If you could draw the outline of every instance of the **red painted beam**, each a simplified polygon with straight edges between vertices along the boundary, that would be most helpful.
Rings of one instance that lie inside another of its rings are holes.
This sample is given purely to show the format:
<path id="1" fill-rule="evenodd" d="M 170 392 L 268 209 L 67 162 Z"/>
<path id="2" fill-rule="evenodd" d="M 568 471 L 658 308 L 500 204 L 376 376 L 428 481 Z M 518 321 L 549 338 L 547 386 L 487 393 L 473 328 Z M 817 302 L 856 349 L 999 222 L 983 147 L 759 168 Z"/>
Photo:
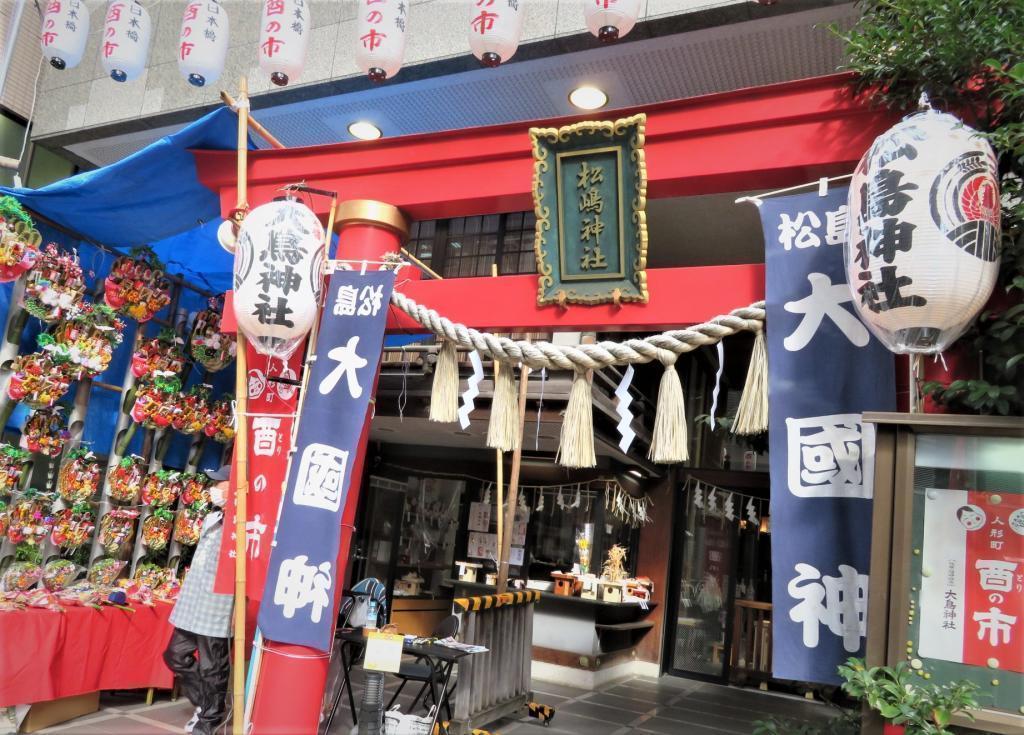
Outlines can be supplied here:
<path id="1" fill-rule="evenodd" d="M 602 111 L 600 119 L 610 119 L 642 111 L 647 113 L 646 158 L 649 176 L 648 196 L 657 198 L 747 190 L 803 183 L 822 175 L 849 172 L 874 138 L 894 122 L 894 116 L 853 99 L 847 91 L 849 75 L 835 75 L 662 103 L 638 109 Z M 270 200 L 284 183 L 303 180 L 310 186 L 338 192 L 341 199 L 377 198 L 400 207 L 413 219 L 429 219 L 532 209 L 532 154 L 527 130 L 534 125 L 555 126 L 587 118 L 579 117 L 304 148 L 256 151 L 249 154 L 249 201 L 254 205 Z M 199 178 L 221 195 L 225 213 L 235 205 L 235 153 L 228 151 L 195 151 Z M 327 201 L 314 203 L 326 215 Z"/>
<path id="2" fill-rule="evenodd" d="M 564 309 L 557 306 L 536 306 L 537 275 L 411 281 L 398 285 L 400 291 L 420 304 L 432 308 L 453 321 L 481 330 L 504 331 L 659 331 L 703 322 L 713 317 L 764 299 L 764 264 L 654 269 L 648 270 L 649 304 L 626 303 L 618 307 L 611 304 L 588 306 L 574 305 Z M 393 307 L 387 331 L 422 333 L 423 328 Z"/>

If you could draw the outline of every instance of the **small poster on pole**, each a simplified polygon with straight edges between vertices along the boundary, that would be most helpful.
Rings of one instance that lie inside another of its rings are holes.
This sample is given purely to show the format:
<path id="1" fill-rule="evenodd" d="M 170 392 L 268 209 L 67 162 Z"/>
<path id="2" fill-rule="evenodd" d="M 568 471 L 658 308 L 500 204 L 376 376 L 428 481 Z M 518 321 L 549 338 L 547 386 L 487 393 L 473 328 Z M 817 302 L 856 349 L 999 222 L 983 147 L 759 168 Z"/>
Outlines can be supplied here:
<path id="1" fill-rule="evenodd" d="M 468 530 L 485 533 L 490 530 L 490 526 L 492 507 L 489 503 L 479 502 L 472 502 L 470 505 L 468 524 Z"/>

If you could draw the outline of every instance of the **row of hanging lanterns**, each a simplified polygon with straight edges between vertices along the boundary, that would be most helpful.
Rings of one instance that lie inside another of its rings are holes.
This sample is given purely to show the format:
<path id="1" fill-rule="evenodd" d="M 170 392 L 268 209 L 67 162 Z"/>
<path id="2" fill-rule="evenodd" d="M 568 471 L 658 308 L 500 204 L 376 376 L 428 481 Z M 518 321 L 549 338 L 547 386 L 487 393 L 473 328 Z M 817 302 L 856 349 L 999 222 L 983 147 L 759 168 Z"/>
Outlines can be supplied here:
<path id="1" fill-rule="evenodd" d="M 283 86 L 296 79 L 303 70 L 312 28 L 308 0 L 261 0 L 258 63 L 274 84 Z M 202 0 L 186 4 L 179 34 L 177 61 L 181 73 L 189 83 L 200 87 L 217 81 L 225 65 L 229 44 L 229 18 L 219 0 Z M 408 0 L 358 0 L 356 63 L 376 83 L 395 77 L 403 65 L 409 5 Z M 153 24 L 145 7 L 137 0 L 111 0 L 106 9 L 100 57 L 105 70 L 114 81 L 127 82 L 137 78 L 145 70 Z M 527 0 L 466 0 L 470 8 L 468 27 L 469 48 L 484 66 L 494 67 L 511 59 L 520 43 Z M 83 58 L 89 31 L 89 12 L 84 0 L 47 0 L 40 39 L 43 53 L 55 69 L 74 69 Z M 582 0 L 587 29 L 603 42 L 615 41 L 631 31 L 640 13 L 640 0 Z"/>

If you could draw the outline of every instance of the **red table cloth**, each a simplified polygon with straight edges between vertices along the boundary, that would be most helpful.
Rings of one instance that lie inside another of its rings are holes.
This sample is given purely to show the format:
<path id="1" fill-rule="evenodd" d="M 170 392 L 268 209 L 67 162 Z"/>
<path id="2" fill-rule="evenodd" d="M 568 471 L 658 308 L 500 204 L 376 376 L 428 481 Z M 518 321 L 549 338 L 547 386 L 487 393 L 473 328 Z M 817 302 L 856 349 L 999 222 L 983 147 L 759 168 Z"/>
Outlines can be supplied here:
<path id="1" fill-rule="evenodd" d="M 145 688 L 171 688 L 174 677 L 163 662 L 162 655 L 173 629 L 167 620 L 173 605 L 157 602 L 154 607 L 134 606 L 134 614 L 110 606 L 99 610 L 83 607 L 68 607 L 65 612 L 30 609 L 0 613 L 0 707 L 44 701 L 102 690 Z"/>

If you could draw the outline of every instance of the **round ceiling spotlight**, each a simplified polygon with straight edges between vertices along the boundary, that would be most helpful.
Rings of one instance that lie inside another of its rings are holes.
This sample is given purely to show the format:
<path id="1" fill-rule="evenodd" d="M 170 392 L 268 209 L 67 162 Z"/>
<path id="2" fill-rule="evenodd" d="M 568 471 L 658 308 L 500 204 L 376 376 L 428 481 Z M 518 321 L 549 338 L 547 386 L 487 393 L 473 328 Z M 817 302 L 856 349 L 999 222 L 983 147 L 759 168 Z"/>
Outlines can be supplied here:
<path id="1" fill-rule="evenodd" d="M 375 140 L 382 137 L 382 132 L 378 127 L 367 121 L 358 121 L 351 123 L 348 127 L 348 132 L 357 139 L 362 140 Z"/>
<path id="2" fill-rule="evenodd" d="M 569 101 L 576 107 L 585 110 L 595 110 L 604 107 L 608 102 L 608 96 L 603 90 L 591 85 L 584 85 L 574 89 L 569 95 Z"/>

